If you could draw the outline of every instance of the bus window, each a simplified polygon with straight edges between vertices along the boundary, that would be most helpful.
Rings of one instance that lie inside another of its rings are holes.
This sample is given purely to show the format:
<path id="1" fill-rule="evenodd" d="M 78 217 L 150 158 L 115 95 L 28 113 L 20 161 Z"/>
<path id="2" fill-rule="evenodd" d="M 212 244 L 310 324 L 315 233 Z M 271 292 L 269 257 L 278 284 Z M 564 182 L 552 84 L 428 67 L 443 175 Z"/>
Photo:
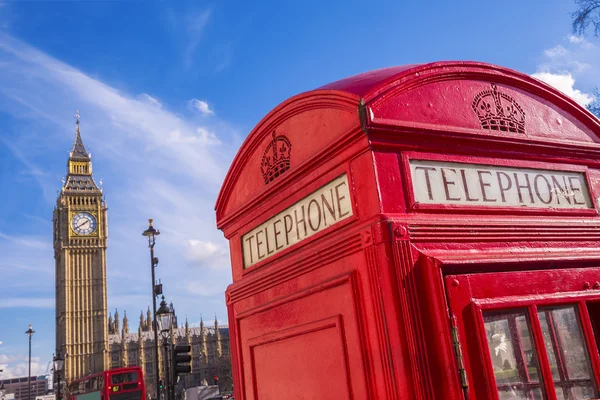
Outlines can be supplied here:
<path id="1" fill-rule="evenodd" d="M 137 382 L 138 378 L 137 372 L 126 372 L 128 373 L 124 373 L 116 374 L 112 375 L 111 381 L 113 384 L 117 384 L 131 382 Z"/>

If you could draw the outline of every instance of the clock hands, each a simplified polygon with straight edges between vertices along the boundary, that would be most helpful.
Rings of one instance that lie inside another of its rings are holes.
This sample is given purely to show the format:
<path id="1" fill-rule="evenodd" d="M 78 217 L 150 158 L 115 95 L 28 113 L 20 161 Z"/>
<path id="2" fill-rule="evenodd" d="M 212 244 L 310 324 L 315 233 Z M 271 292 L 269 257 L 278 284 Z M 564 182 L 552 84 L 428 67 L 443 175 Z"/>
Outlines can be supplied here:
<path id="1" fill-rule="evenodd" d="M 78 234 L 90 234 L 95 230 L 96 226 L 96 221 L 92 216 L 87 213 L 83 212 L 75 216 L 72 225 L 72 229 Z"/>

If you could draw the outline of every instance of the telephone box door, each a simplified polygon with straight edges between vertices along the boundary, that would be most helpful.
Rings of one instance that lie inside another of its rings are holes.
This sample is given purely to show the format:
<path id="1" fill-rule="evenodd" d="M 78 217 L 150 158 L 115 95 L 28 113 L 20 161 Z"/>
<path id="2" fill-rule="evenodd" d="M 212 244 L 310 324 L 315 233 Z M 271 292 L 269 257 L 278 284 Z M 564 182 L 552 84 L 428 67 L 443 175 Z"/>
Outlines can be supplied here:
<path id="1" fill-rule="evenodd" d="M 484 273 L 446 276 L 446 287 L 448 292 L 453 329 L 458 336 L 457 355 L 462 374 L 466 374 L 465 389 L 469 398 L 506 400 L 513 399 L 599 399 L 600 366 L 598 347 L 600 328 L 600 270 L 596 268 Z"/>

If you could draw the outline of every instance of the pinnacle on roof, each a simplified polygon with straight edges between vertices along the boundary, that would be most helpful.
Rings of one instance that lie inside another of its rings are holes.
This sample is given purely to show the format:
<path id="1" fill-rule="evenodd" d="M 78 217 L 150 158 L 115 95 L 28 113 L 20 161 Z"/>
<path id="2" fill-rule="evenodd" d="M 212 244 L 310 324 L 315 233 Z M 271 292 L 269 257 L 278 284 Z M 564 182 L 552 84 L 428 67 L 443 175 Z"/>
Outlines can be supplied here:
<path id="1" fill-rule="evenodd" d="M 81 137 L 79 124 L 80 122 L 80 116 L 77 110 L 76 115 L 76 136 L 73 148 L 70 154 L 70 158 L 75 159 L 81 159 L 90 160 L 90 155 L 86 150 L 83 144 Z"/>

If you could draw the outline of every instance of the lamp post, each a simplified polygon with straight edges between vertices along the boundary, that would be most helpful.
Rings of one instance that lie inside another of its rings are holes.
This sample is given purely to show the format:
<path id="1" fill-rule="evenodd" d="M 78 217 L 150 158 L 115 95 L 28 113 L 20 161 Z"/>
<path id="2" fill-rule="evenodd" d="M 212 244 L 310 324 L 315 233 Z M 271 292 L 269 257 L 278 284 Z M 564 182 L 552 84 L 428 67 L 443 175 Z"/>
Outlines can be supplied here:
<path id="1" fill-rule="evenodd" d="M 155 268 L 158 263 L 158 258 L 154 258 L 154 246 L 156 241 L 156 237 L 161 233 L 153 227 L 153 219 L 149 219 L 149 228 L 143 232 L 142 235 L 148 238 L 148 242 L 150 251 L 151 269 L 152 281 L 153 325 L 155 349 L 155 370 L 156 374 L 155 379 L 156 395 L 156 399 L 159 400 L 159 389 L 158 384 L 160 377 L 159 373 L 158 342 L 156 307 L 156 301 L 155 272 Z"/>
<path id="2" fill-rule="evenodd" d="M 32 325 L 30 323 L 29 328 L 25 333 L 29 336 L 29 362 L 28 383 L 28 400 L 31 400 L 31 345 L 32 335 L 36 332 L 32 329 Z"/>
<path id="3" fill-rule="evenodd" d="M 170 330 L 172 325 L 172 318 L 173 314 L 171 309 L 167 305 L 167 304 L 163 295 L 160 307 L 156 313 L 156 316 L 158 320 L 158 328 L 161 332 L 161 336 L 163 337 L 163 343 L 165 359 L 165 370 L 167 379 L 167 397 L 166 395 L 167 400 L 173 400 L 173 396 L 172 392 L 174 389 L 174 383 L 171 375 L 169 372 L 169 355 L 168 342 L 170 334 Z"/>
<path id="4" fill-rule="evenodd" d="M 53 361 L 54 365 L 54 369 L 57 379 L 56 399 L 58 400 L 62 400 L 63 396 L 62 390 L 61 387 L 61 373 L 63 369 L 64 363 L 64 357 L 62 354 L 61 350 L 58 350 L 57 354 L 54 358 Z"/>

